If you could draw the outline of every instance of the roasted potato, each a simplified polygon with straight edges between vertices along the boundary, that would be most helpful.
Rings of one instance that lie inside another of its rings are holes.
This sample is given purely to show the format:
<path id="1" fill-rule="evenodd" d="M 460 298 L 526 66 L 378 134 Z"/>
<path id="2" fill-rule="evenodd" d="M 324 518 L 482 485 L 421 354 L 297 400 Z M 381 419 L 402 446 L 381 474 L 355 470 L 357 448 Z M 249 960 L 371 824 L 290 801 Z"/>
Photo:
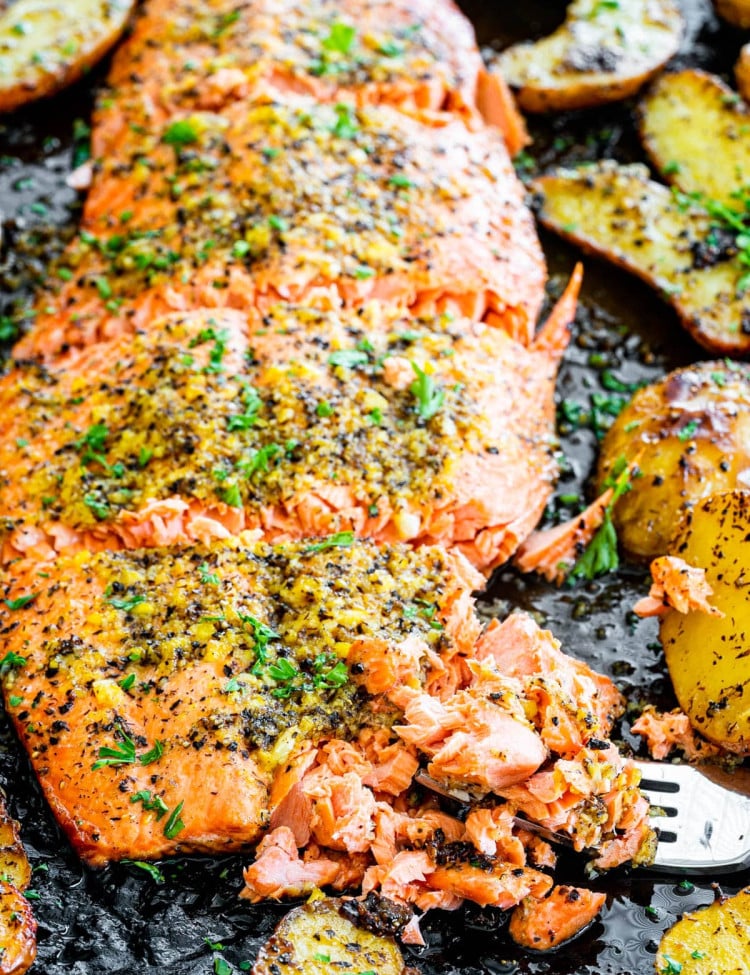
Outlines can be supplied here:
<path id="1" fill-rule="evenodd" d="M 332 898 L 321 898 L 294 909 L 285 916 L 261 951 L 250 975 L 329 975 L 333 971 L 347 975 L 364 975 L 367 971 L 380 975 L 406 975 L 407 971 L 401 952 L 393 940 L 364 931 L 342 916 L 338 909 L 339 901 Z"/>
<path id="2" fill-rule="evenodd" d="M 750 27 L 750 0 L 714 0 L 714 5 L 719 16 L 736 26 L 746 29 Z"/>
<path id="3" fill-rule="evenodd" d="M 746 975 L 750 969 L 750 888 L 746 888 L 734 896 L 720 899 L 704 909 L 686 915 L 663 935 L 655 962 L 657 973 L 680 972 L 684 975 Z"/>
<path id="4" fill-rule="evenodd" d="M 718 78 L 703 71 L 691 69 L 663 75 L 653 85 L 640 106 L 640 127 L 643 143 L 655 166 L 666 179 L 687 193 L 697 193 L 730 206 L 737 206 L 736 190 L 750 183 L 750 111 L 738 95 Z"/>
<path id="5" fill-rule="evenodd" d="M 691 566 L 704 569 L 706 580 L 713 592 L 709 603 L 724 615 L 712 615 L 699 611 L 679 612 L 671 608 L 662 618 L 660 636 L 668 668 L 679 704 L 689 717 L 692 725 L 704 737 L 736 753 L 750 753 L 750 652 L 747 645 L 750 628 L 750 564 L 747 557 L 750 532 L 750 492 L 737 490 L 703 499 L 686 513 L 680 527 L 668 544 L 668 554 L 681 558 Z"/>
<path id="6" fill-rule="evenodd" d="M 104 55 L 120 36 L 135 5 L 135 0 L 75 0 L 62 4 L 54 0 L 19 0 L 0 14 L 0 112 L 8 112 L 32 100 L 54 93 L 75 81 Z"/>
<path id="7" fill-rule="evenodd" d="M 641 475 L 631 478 L 631 489 L 617 500 L 613 514 L 619 540 L 631 554 L 645 558 L 666 554 L 670 537 L 685 507 L 711 494 L 731 490 L 737 486 L 750 488 L 750 367 L 736 363 L 704 362 L 671 373 L 660 381 L 638 391 L 613 424 L 602 443 L 598 472 L 599 491 L 622 456 L 638 469 Z"/>
<path id="8" fill-rule="evenodd" d="M 739 259 L 735 233 L 716 229 L 716 221 L 703 208 L 684 199 L 676 199 L 667 187 L 650 180 L 647 168 L 639 164 L 622 166 L 606 161 L 540 177 L 531 184 L 537 196 L 538 219 L 547 227 L 590 252 L 602 256 L 631 271 L 657 289 L 676 309 L 684 326 L 706 349 L 723 354 L 750 355 L 750 281 L 747 268 Z"/>
<path id="9" fill-rule="evenodd" d="M 22 975 L 31 967 L 36 955 L 36 924 L 29 903 L 13 885 L 0 882 L 0 975 Z"/>
<path id="10" fill-rule="evenodd" d="M 521 109 L 531 112 L 557 111 L 589 107 L 626 98 L 633 94 L 659 70 L 678 50 L 682 31 L 682 21 L 678 4 L 672 0 L 575 0 L 569 5 L 565 24 L 548 37 L 534 43 L 521 43 L 502 51 L 495 65 L 516 92 Z"/>
<path id="11" fill-rule="evenodd" d="M 737 62 L 735 66 L 735 75 L 738 88 L 741 95 L 746 102 L 750 101 L 750 44 L 746 44 L 742 48 Z"/>
<path id="12" fill-rule="evenodd" d="M 25 890 L 31 880 L 31 868 L 20 840 L 19 827 L 18 823 L 9 816 L 0 798 L 0 881 L 12 884 L 21 891 Z"/>

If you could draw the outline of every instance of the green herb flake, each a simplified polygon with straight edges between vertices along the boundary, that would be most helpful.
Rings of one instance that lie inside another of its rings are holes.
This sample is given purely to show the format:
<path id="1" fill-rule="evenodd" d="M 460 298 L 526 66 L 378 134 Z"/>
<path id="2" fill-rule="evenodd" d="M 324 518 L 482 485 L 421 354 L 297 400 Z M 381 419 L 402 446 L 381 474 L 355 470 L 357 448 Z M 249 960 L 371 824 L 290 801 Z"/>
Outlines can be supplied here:
<path id="1" fill-rule="evenodd" d="M 678 439 L 682 442 L 686 442 L 693 438 L 699 427 L 699 421 L 694 419 L 686 424 L 677 434 Z"/>
<path id="2" fill-rule="evenodd" d="M 198 141 L 199 133 L 195 121 L 188 118 L 176 121 L 168 127 L 163 136 L 163 141 L 168 144 L 179 148 L 183 146 L 193 144 Z"/>
<path id="3" fill-rule="evenodd" d="M 327 51 L 334 52 L 344 55 L 349 54 L 354 44 L 357 32 L 355 27 L 339 22 L 335 22 L 331 24 L 328 36 L 323 39 L 321 43 L 322 47 Z"/>
<path id="4" fill-rule="evenodd" d="M 124 859 L 122 863 L 136 867 L 146 873 L 158 884 L 163 884 L 165 881 L 164 873 L 155 864 L 144 861 Z"/>
<path id="5" fill-rule="evenodd" d="M 126 597 L 107 597 L 105 601 L 116 609 L 126 612 L 131 612 L 137 606 L 147 601 L 145 596 L 141 594 L 136 594 Z"/>
<path id="6" fill-rule="evenodd" d="M 416 362 L 411 361 L 412 368 L 417 378 L 408 388 L 417 401 L 417 413 L 422 420 L 429 421 L 438 413 L 444 404 L 445 392 L 435 382 Z"/>
<path id="7" fill-rule="evenodd" d="M 350 105 L 343 103 L 339 103 L 335 105 L 336 121 L 331 130 L 332 134 L 338 138 L 345 139 L 354 139 L 357 135 L 359 131 L 359 127 L 356 114 Z"/>
<path id="8" fill-rule="evenodd" d="M 186 827 L 183 821 L 180 817 L 184 804 L 184 799 L 175 808 L 171 813 L 164 827 L 164 836 L 171 840 L 175 838 Z"/>
<path id="9" fill-rule="evenodd" d="M 365 351 L 354 349 L 344 349 L 333 352 L 329 357 L 327 362 L 334 367 L 342 366 L 348 368 L 355 368 L 369 364 L 369 357 Z"/>
<path id="10" fill-rule="evenodd" d="M 325 418 L 329 417 L 333 415 L 334 411 L 333 407 L 326 401 L 322 401 L 318 403 L 316 410 L 316 414 L 318 417 Z"/>
<path id="11" fill-rule="evenodd" d="M 223 489 L 221 493 L 221 498 L 224 503 L 231 507 L 239 508 L 243 507 L 243 502 L 239 486 L 236 482 Z"/>
<path id="12" fill-rule="evenodd" d="M 149 790 L 141 790 L 129 798 L 131 803 L 141 802 L 144 810 L 155 812 L 157 820 L 161 819 L 169 810 L 167 805 L 161 797 L 157 795 L 153 795 Z"/>
<path id="13" fill-rule="evenodd" d="M 214 971 L 215 975 L 232 975 L 233 969 L 225 959 L 219 956 L 214 959 Z"/>
<path id="14" fill-rule="evenodd" d="M 198 568 L 199 576 L 201 583 L 205 585 L 217 585 L 221 582 L 219 576 L 215 573 L 211 572 L 208 564 L 204 561 Z"/>
<path id="15" fill-rule="evenodd" d="M 17 707 L 22 704 L 23 698 L 19 696 L 15 695 L 9 695 L 9 703 L 11 707 Z"/>
<path id="16" fill-rule="evenodd" d="M 303 549 L 303 553 L 313 553 L 339 547 L 350 547 L 355 542 L 355 535 L 353 531 L 342 531 L 331 535 L 319 542 L 310 545 Z"/>
<path id="17" fill-rule="evenodd" d="M 14 611 L 24 608 L 31 604 L 36 598 L 38 594 L 36 593 L 32 593 L 27 595 L 21 596 L 14 599 L 4 599 L 5 604 L 9 610 Z"/>
<path id="18" fill-rule="evenodd" d="M 131 673 L 117 683 L 123 691 L 129 691 L 133 686 L 135 682 L 136 678 L 135 673 Z"/>

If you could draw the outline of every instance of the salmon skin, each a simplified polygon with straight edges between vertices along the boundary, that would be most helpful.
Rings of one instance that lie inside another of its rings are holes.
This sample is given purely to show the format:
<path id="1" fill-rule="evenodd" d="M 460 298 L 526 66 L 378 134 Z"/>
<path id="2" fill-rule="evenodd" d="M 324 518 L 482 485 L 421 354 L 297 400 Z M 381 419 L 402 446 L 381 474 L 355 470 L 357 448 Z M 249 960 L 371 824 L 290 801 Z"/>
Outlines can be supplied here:
<path id="1" fill-rule="evenodd" d="M 374 298 L 418 315 L 447 311 L 493 322 L 530 345 L 543 295 L 544 263 L 532 220 L 500 135 L 489 129 L 473 132 L 450 114 L 419 120 L 386 106 L 361 108 L 298 101 L 295 106 L 234 104 L 222 114 L 206 112 L 183 115 L 158 128 L 128 127 L 116 152 L 102 162 L 84 208 L 81 234 L 62 257 L 59 283 L 38 298 L 35 326 L 15 350 L 18 357 L 48 357 L 62 349 L 145 326 L 163 312 L 214 306 L 266 309 L 280 300 L 328 306 L 358 307 Z"/>
<path id="2" fill-rule="evenodd" d="M 0 410 L 9 418 L 0 437 L 0 526 L 5 525 L 3 548 L 6 561 L 24 554 L 44 558 L 61 551 L 180 544 L 226 537 L 246 528 L 259 529 L 268 540 L 352 531 L 382 542 L 405 541 L 459 548 L 483 572 L 506 560 L 539 518 L 557 474 L 550 447 L 554 436 L 554 381 L 561 348 L 528 349 L 499 330 L 448 315 L 409 319 L 373 303 L 358 313 L 279 305 L 263 316 L 226 310 L 174 314 L 139 334 L 101 343 L 42 367 L 23 361 L 0 382 Z"/>
<path id="3" fill-rule="evenodd" d="M 533 868 L 512 874 L 526 854 L 508 819 L 518 808 L 596 846 L 614 862 L 636 856 L 648 835 L 647 806 L 637 790 L 637 774 L 605 738 L 622 703 L 611 682 L 566 657 L 552 637 L 523 615 L 482 630 L 469 595 L 482 579 L 462 556 L 439 548 L 387 546 L 340 537 L 270 546 L 246 534 L 233 540 L 184 549 L 74 554 L 46 563 L 11 565 L 3 621 L 5 702 L 47 796 L 75 848 L 92 865 L 123 857 L 154 858 L 181 851 L 240 849 L 271 828 L 249 877 L 249 894 L 264 896 L 264 854 L 287 857 L 290 832 L 296 849 L 311 843 L 309 860 L 337 865 L 346 886 L 353 882 L 352 863 L 344 869 L 337 854 L 358 854 L 366 889 L 389 888 L 400 899 L 427 907 L 430 892 L 483 902 L 511 906 L 527 896 L 547 894 L 552 880 Z M 476 823 L 470 834 L 488 859 L 477 873 L 462 830 L 427 804 L 413 816 L 405 800 L 421 758 L 444 780 L 501 792 L 509 798 L 491 823 Z M 418 856 L 421 880 L 411 894 L 389 874 L 395 855 Z M 442 849 L 446 826 L 462 839 Z M 280 895 L 289 891 L 274 873 Z M 560 740 L 561 715 L 569 730 Z"/>

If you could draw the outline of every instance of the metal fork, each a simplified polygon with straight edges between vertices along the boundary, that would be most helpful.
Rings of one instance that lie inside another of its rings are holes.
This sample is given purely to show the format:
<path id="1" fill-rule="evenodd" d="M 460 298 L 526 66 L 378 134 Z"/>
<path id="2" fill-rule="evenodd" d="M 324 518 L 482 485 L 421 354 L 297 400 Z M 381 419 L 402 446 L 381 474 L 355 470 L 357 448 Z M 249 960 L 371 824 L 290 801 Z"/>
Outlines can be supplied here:
<path id="1" fill-rule="evenodd" d="M 720 876 L 740 871 L 750 865 L 750 770 L 740 769 L 733 773 L 709 766 L 699 768 L 688 765 L 635 761 L 642 774 L 641 789 L 652 805 L 652 824 L 658 828 L 659 840 L 655 859 L 651 869 L 661 873 Z"/>
<path id="2" fill-rule="evenodd" d="M 710 875 L 716 877 L 740 871 L 750 866 L 750 769 L 741 769 L 732 773 L 713 767 L 702 767 L 654 762 L 635 761 L 643 776 L 640 787 L 652 806 L 651 816 L 659 837 L 655 859 L 649 869 L 661 873 L 683 875 Z M 424 788 L 466 804 L 477 798 L 468 791 L 446 787 L 421 770 L 414 777 Z M 517 825 L 536 832 L 553 843 L 572 847 L 570 838 L 516 816 Z"/>

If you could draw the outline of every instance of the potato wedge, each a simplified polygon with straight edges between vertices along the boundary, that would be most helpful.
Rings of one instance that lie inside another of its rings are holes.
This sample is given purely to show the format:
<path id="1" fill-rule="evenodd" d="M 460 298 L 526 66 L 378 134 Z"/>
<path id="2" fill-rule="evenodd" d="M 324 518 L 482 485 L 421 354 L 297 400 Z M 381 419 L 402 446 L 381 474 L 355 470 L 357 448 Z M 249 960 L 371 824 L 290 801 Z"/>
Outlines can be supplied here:
<path id="1" fill-rule="evenodd" d="M 695 610 L 684 614 L 671 610 L 661 619 L 660 636 L 668 668 L 679 704 L 688 715 L 692 724 L 701 735 L 731 751 L 742 754 L 750 752 L 750 655 L 747 636 L 750 631 L 750 569 L 747 556 L 750 527 L 750 492 L 736 490 L 704 499 L 687 512 L 680 527 L 668 545 L 668 554 L 682 558 L 690 565 L 705 570 L 706 580 L 713 590 L 710 603 L 725 615 L 719 617 Z"/>
<path id="2" fill-rule="evenodd" d="M 682 20 L 677 3 L 672 0 L 574 0 L 568 8 L 565 23 L 551 35 L 535 43 L 526 42 L 512 46 L 501 53 L 496 62 L 499 71 L 516 91 L 520 107 L 529 112 L 558 111 L 590 107 L 626 98 L 633 94 L 659 70 L 678 50 L 682 32 Z"/>
<path id="3" fill-rule="evenodd" d="M 11 111 L 28 102 L 53 93 L 75 81 L 104 55 L 120 36 L 135 5 L 135 0 L 75 0 L 62 4 L 54 0 L 19 0 L 0 14 L 0 112 Z"/>
<path id="4" fill-rule="evenodd" d="M 294 909 L 285 916 L 261 951 L 250 975 L 329 975 L 333 971 L 354 975 L 372 972 L 382 975 L 406 975 L 407 970 L 400 950 L 392 939 L 372 934 L 359 928 L 339 913 L 337 899 L 321 898 Z"/>
<path id="5" fill-rule="evenodd" d="M 670 537 L 686 506 L 712 494 L 728 491 L 737 487 L 750 488 L 750 367 L 736 363 L 728 364 L 721 361 L 700 363 L 673 372 L 660 381 L 638 391 L 613 424 L 602 443 L 597 477 L 599 492 L 621 456 L 638 467 L 642 476 L 631 478 L 631 489 L 617 500 L 613 514 L 619 540 L 626 550 L 637 557 L 650 558 L 666 553 Z"/>
<path id="6" fill-rule="evenodd" d="M 680 972 L 684 975 L 746 975 L 750 970 L 750 888 L 746 888 L 734 896 L 719 900 L 704 909 L 687 914 L 663 935 L 655 962 L 656 973 Z"/>
<path id="7" fill-rule="evenodd" d="M 31 967 L 36 955 L 36 925 L 29 903 L 13 885 L 0 882 L 0 975 L 22 975 Z"/>
<path id="8" fill-rule="evenodd" d="M 714 0 L 714 6 L 718 15 L 732 24 L 745 29 L 750 27 L 750 0 Z"/>
<path id="9" fill-rule="evenodd" d="M 715 230 L 715 222 L 701 207 L 676 199 L 667 187 L 650 180 L 647 168 L 639 164 L 624 166 L 608 161 L 562 171 L 538 178 L 531 185 L 537 196 L 538 219 L 547 227 L 593 254 L 599 255 L 643 278 L 674 306 L 684 326 L 701 345 L 714 352 L 739 356 L 750 354 L 750 291 L 740 291 L 738 285 L 747 281 L 747 268 L 738 261 L 735 234 Z"/>
<path id="10" fill-rule="evenodd" d="M 750 110 L 733 90 L 715 76 L 699 70 L 690 69 L 662 75 L 654 84 L 640 105 L 640 130 L 643 143 L 655 166 L 666 179 L 688 193 L 696 192 L 731 206 L 737 203 L 734 193 L 742 186 L 750 183 Z"/>

